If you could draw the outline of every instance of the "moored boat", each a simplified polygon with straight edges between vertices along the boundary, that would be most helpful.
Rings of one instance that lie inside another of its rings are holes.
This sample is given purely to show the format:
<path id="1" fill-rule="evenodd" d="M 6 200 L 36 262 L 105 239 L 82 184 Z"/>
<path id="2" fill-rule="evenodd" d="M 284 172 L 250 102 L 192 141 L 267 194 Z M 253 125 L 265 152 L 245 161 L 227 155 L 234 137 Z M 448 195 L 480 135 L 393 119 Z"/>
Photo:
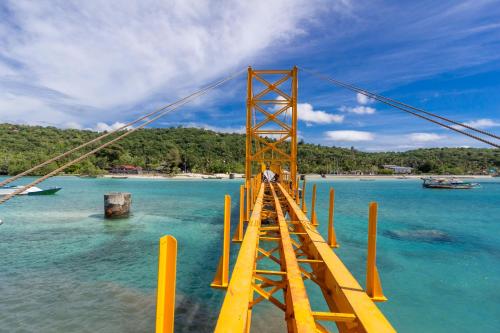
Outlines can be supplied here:
<path id="1" fill-rule="evenodd" d="M 61 187 L 53 187 L 45 189 L 42 189 L 34 186 L 20 193 L 19 195 L 52 195 L 56 193 L 62 189 Z M 22 186 L 5 186 L 0 188 L 0 196 L 7 195 L 11 194 L 20 189 L 24 187 Z"/>
<path id="2" fill-rule="evenodd" d="M 32 191 L 28 191 L 27 195 L 52 195 L 56 193 L 62 189 L 61 187 L 52 187 L 47 189 L 43 189 L 35 188 L 38 190 Z"/>
<path id="3" fill-rule="evenodd" d="M 425 178 L 420 178 L 423 180 L 423 184 L 422 184 L 424 188 L 445 189 L 470 189 L 480 187 L 480 184 L 476 183 L 469 182 L 465 182 L 459 179 L 455 178 L 440 178 L 429 177 Z"/>

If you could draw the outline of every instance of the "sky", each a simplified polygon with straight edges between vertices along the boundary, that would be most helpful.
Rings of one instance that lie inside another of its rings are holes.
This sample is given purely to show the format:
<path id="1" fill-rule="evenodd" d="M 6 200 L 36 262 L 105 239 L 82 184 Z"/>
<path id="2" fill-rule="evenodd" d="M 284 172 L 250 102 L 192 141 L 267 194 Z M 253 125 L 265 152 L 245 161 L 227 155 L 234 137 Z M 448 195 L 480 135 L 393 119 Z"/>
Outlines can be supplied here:
<path id="1" fill-rule="evenodd" d="M 37 1 L 0 1 L 0 122 L 99 130 L 110 130 L 168 103 L 172 102 L 210 83 L 251 66 L 257 69 L 291 69 L 294 65 L 316 71 L 374 92 L 494 133 L 500 133 L 500 1 L 384 1 L 258 0 L 208 1 L 204 0 L 136 1 Z M 299 69 L 299 91 L 298 98 L 299 136 L 306 142 L 332 146 L 352 147 L 366 151 L 398 151 L 430 147 L 486 147 L 486 145 L 325 82 Z M 241 76 L 159 120 L 154 127 L 180 126 L 205 128 L 225 132 L 244 133 L 245 117 L 246 76 Z"/>

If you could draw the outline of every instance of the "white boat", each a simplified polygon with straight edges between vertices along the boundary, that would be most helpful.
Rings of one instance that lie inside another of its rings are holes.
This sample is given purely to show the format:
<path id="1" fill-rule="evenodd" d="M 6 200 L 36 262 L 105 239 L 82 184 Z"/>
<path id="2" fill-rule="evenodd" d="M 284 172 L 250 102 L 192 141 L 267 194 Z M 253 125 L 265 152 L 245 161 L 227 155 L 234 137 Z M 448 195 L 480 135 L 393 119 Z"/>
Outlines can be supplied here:
<path id="1" fill-rule="evenodd" d="M 61 187 L 54 187 L 46 189 L 42 189 L 35 186 L 32 187 L 20 193 L 19 195 L 49 195 L 54 194 L 60 190 L 61 190 Z M 3 186 L 5 187 L 0 187 L 0 196 L 8 195 L 13 193 L 18 190 L 23 188 L 25 186 Z"/>
<path id="2" fill-rule="evenodd" d="M 422 184 L 424 188 L 445 189 L 470 189 L 480 187 L 480 184 L 478 183 L 465 182 L 459 179 L 455 178 L 448 178 L 442 177 L 440 178 L 428 177 L 426 178 L 420 178 L 423 180 L 423 184 Z"/>

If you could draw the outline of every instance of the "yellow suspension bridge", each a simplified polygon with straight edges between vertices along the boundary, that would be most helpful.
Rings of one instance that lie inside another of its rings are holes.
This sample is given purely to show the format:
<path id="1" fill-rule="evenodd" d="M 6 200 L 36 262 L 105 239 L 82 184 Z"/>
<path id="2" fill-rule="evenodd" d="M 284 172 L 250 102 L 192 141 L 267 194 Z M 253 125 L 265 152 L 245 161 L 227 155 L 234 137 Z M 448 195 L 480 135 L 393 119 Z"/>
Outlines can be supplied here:
<path id="1" fill-rule="evenodd" d="M 369 203 L 368 242 L 364 289 L 332 249 L 338 248 L 334 227 L 335 190 L 330 188 L 327 240 L 317 231 L 318 221 L 315 207 L 316 187 L 311 190 L 311 208 L 306 207 L 306 178 L 300 180 L 297 171 L 297 127 L 298 67 L 288 70 L 247 70 L 246 147 L 245 183 L 240 187 L 239 206 L 239 220 L 232 241 L 241 247 L 231 273 L 229 251 L 231 241 L 230 229 L 230 216 L 231 198 L 226 194 L 225 203 L 222 254 L 211 287 L 225 290 L 225 295 L 214 332 L 252 332 L 252 311 L 263 302 L 269 302 L 281 311 L 288 332 L 327 332 L 334 322 L 337 331 L 343 333 L 369 332 L 374 333 L 388 333 L 396 331 L 375 303 L 388 300 L 383 293 L 376 263 L 377 203 Z M 102 149 L 137 131 L 194 99 L 218 87 L 243 73 L 239 71 L 173 103 L 160 108 L 99 137 L 52 158 L 22 173 L 0 182 L 0 187 L 31 173 L 48 164 L 74 154 L 85 147 L 111 137 L 112 139 L 66 163 L 42 177 L 0 199 L 1 204 Z M 174 331 L 177 252 L 177 242 L 171 235 L 160 238 L 159 251 L 156 320 L 156 333 L 169 333 Z M 302 70 L 333 84 L 362 94 L 397 109 L 500 149 L 499 136 L 339 81 L 320 73 L 304 69 Z M 310 298 L 306 281 L 311 281 L 320 289 L 329 311 L 317 311 L 318 306 Z"/>

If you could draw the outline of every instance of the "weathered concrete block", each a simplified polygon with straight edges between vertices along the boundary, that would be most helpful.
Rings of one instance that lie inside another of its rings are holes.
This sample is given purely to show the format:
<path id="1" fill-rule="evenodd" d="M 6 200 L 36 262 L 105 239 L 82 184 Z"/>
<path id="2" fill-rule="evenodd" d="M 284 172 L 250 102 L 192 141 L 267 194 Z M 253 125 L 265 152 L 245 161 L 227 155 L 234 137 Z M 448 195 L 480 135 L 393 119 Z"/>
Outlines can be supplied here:
<path id="1" fill-rule="evenodd" d="M 131 204 L 131 193 L 116 192 L 114 193 L 108 193 L 104 195 L 104 202 L 105 218 L 119 218 L 128 217 L 130 212 Z"/>

